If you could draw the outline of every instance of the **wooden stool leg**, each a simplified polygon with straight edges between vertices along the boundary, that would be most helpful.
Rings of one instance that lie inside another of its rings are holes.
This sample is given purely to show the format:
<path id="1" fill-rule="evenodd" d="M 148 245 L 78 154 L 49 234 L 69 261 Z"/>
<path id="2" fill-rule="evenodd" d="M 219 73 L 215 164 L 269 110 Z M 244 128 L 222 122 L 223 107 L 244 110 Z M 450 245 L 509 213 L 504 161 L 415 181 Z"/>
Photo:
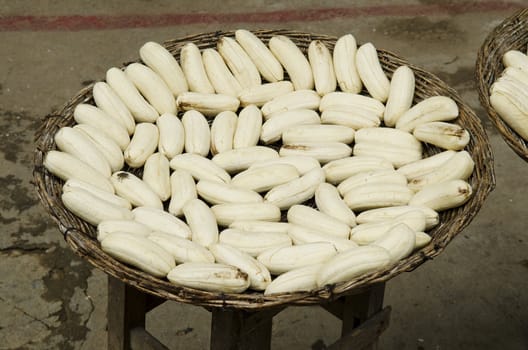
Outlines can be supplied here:
<path id="1" fill-rule="evenodd" d="M 145 317 L 147 312 L 154 307 L 158 305 L 161 301 L 151 297 L 111 276 L 108 276 L 108 306 L 107 311 L 108 325 L 107 329 L 108 333 L 108 349 L 117 350 L 140 349 L 168 349 L 145 330 Z"/>
<path id="2" fill-rule="evenodd" d="M 253 312 L 249 312 L 238 310 L 222 310 L 216 308 L 212 310 L 212 319 L 210 345 L 210 350 L 269 350 L 271 345 L 272 317 L 282 310 L 282 308 Z"/>
<path id="3" fill-rule="evenodd" d="M 380 283 L 373 286 L 366 291 L 359 294 L 345 297 L 345 300 L 343 312 L 342 336 L 350 332 L 375 314 L 382 310 L 385 287 L 385 283 Z"/>
<path id="4" fill-rule="evenodd" d="M 375 349 L 377 345 L 377 341 L 382 332 L 388 327 L 390 316 L 391 308 L 387 307 L 383 309 L 383 301 L 385 285 L 383 283 L 372 286 L 367 290 L 358 294 L 342 297 L 333 302 L 321 306 L 337 317 L 342 320 L 342 331 L 341 338 L 327 348 L 331 350 L 349 350 L 347 349 L 360 350 Z"/>

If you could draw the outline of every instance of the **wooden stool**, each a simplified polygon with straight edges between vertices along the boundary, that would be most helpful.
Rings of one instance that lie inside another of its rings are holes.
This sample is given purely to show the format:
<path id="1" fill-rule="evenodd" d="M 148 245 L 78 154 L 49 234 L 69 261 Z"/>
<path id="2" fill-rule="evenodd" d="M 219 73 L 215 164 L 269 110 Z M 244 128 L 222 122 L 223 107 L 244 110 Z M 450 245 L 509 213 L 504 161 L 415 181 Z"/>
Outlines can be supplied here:
<path id="1" fill-rule="evenodd" d="M 117 350 L 139 349 L 144 350 L 169 350 L 145 329 L 145 319 L 146 313 L 167 300 L 140 291 L 110 276 L 108 280 L 108 349 Z M 383 300 L 385 287 L 385 283 L 380 283 L 356 294 L 342 297 L 334 301 L 319 305 L 335 316 L 342 320 L 342 327 L 341 338 L 326 348 L 331 350 L 344 349 L 375 349 L 380 334 L 388 327 L 391 308 L 388 306 L 383 309 Z M 248 311 L 236 309 L 207 308 L 212 314 L 210 346 L 210 350 L 269 350 L 271 342 L 272 318 L 286 307 L 282 306 L 258 311 Z"/>

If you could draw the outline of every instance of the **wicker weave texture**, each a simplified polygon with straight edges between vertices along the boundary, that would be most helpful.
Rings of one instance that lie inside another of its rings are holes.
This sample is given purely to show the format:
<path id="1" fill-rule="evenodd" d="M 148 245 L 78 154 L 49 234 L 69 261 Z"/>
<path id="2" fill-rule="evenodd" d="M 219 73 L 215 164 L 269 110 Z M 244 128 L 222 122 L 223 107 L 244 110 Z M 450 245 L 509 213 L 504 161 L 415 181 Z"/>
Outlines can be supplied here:
<path id="1" fill-rule="evenodd" d="M 495 183 L 492 154 L 487 136 L 477 116 L 461 99 L 455 91 L 435 76 L 384 50 L 378 50 L 382 66 L 389 78 L 400 65 L 407 65 L 414 71 L 416 80 L 415 103 L 433 95 L 445 95 L 455 100 L 459 107 L 460 115 L 456 122 L 470 132 L 471 140 L 466 149 L 471 155 L 475 163 L 475 169 L 469 181 L 474 191 L 473 197 L 464 205 L 458 208 L 442 212 L 440 216 L 440 224 L 429 232 L 433 239 L 430 244 L 390 268 L 363 276 L 347 282 L 325 287 L 309 292 L 288 293 L 272 296 L 265 296 L 261 293 L 249 291 L 241 294 L 220 294 L 178 287 L 163 279 L 156 278 L 120 263 L 102 251 L 98 242 L 95 238 L 95 228 L 70 213 L 61 202 L 62 181 L 48 172 L 43 166 L 43 160 L 46 152 L 55 148 L 54 135 L 62 127 L 74 124 L 73 111 L 78 103 L 92 103 L 92 85 L 81 90 L 63 106 L 61 110 L 46 117 L 36 134 L 36 144 L 34 163 L 34 181 L 40 199 L 45 208 L 57 224 L 65 239 L 76 253 L 107 273 L 143 291 L 166 299 L 209 307 L 237 308 L 250 310 L 261 309 L 281 305 L 306 305 L 323 303 L 344 295 L 353 294 L 375 283 L 386 281 L 402 272 L 411 271 L 441 253 L 452 239 L 468 225 L 478 212 L 488 194 L 493 190 Z M 332 50 L 337 38 L 324 35 L 313 34 L 284 30 L 261 30 L 253 32 L 266 43 L 274 35 L 287 35 L 306 53 L 309 43 L 315 39 L 321 40 Z M 219 32 L 191 36 L 166 42 L 165 46 L 178 60 L 181 47 L 189 42 L 193 42 L 203 49 L 216 46 L 217 39 L 222 36 L 234 36 L 233 32 Z M 428 155 L 440 152 L 439 148 L 425 146 L 423 151 Z"/>
<path id="2" fill-rule="evenodd" d="M 479 97 L 481 104 L 485 109 L 490 119 L 508 145 L 524 160 L 528 161 L 528 143 L 524 139 L 505 123 L 505 122 L 493 108 L 490 103 L 490 87 L 500 76 L 502 72 L 505 68 L 502 62 L 502 57 L 508 50 L 518 50 L 526 53 L 528 46 L 528 9 L 524 9 L 507 18 L 490 32 L 481 46 L 478 53 L 476 64 L 476 78 Z"/>

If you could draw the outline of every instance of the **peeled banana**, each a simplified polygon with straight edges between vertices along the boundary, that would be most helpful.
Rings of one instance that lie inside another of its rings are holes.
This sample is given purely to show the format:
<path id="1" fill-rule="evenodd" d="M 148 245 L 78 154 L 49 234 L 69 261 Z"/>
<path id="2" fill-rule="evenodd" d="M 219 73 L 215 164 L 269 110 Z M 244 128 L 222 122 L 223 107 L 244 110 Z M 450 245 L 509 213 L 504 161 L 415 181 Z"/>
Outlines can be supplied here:
<path id="1" fill-rule="evenodd" d="M 171 282 L 177 285 L 202 290 L 213 292 L 234 293 L 242 293 L 249 287 L 250 283 L 248 275 L 237 268 L 229 265 L 214 263 L 208 263 L 189 262 L 178 265 L 167 273 L 167 279 Z"/>

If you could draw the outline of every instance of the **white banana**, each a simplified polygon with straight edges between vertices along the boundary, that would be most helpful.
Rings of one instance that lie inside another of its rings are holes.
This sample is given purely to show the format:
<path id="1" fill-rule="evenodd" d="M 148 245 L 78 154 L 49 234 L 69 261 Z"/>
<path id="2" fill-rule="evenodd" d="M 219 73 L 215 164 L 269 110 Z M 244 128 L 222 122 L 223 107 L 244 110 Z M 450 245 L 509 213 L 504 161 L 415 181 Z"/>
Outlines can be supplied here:
<path id="1" fill-rule="evenodd" d="M 218 241 L 218 228 L 215 216 L 213 212 L 206 203 L 199 199 L 191 199 L 183 206 L 182 210 L 185 216 L 186 221 L 191 229 L 192 235 L 191 237 L 192 241 L 205 247 L 208 247 Z"/>
<path id="2" fill-rule="evenodd" d="M 157 231 L 153 231 L 148 235 L 148 239 L 163 247 L 168 252 L 172 255 L 176 263 L 196 262 L 211 263 L 215 262 L 215 259 L 211 252 L 206 248 L 190 240 L 166 233 Z"/>
<path id="3" fill-rule="evenodd" d="M 379 128 L 365 128 L 358 130 L 355 134 L 355 138 L 354 155 L 363 156 L 371 156 L 384 158 L 388 160 L 397 168 L 403 165 L 422 159 L 422 144 L 412 134 L 393 128 L 381 127 Z"/>
<path id="4" fill-rule="evenodd" d="M 460 151 L 440 166 L 431 172 L 410 180 L 408 185 L 412 190 L 417 191 L 428 185 L 457 179 L 466 180 L 471 176 L 474 168 L 474 162 L 470 154 L 466 151 Z"/>
<path id="5" fill-rule="evenodd" d="M 169 163 L 172 169 L 179 169 L 188 171 L 196 180 L 205 179 L 220 182 L 229 183 L 231 179 L 229 174 L 222 168 L 211 160 L 196 154 L 188 154 L 186 153 L 175 156 Z"/>
<path id="6" fill-rule="evenodd" d="M 104 156 L 91 140 L 81 132 L 71 127 L 62 127 L 54 134 L 54 140 L 59 150 L 67 153 L 73 156 L 94 168 L 104 176 L 108 178 L 111 174 L 111 169 L 109 164 Z"/>
<path id="7" fill-rule="evenodd" d="M 503 63 L 505 67 L 511 67 L 519 69 L 526 71 L 528 71 L 528 59 L 527 55 L 522 52 L 518 50 L 510 50 L 503 54 L 502 59 L 502 63 Z"/>
<path id="8" fill-rule="evenodd" d="M 144 44 L 139 51 L 140 56 L 143 62 L 159 75 L 170 89 L 173 95 L 176 96 L 183 92 L 188 91 L 188 84 L 182 69 L 177 61 L 171 53 L 164 47 L 158 43 L 150 41 Z"/>
<path id="9" fill-rule="evenodd" d="M 422 210 L 412 210 L 403 213 L 388 220 L 363 224 L 358 225 L 351 230 L 351 239 L 358 244 L 363 245 L 372 243 L 382 238 L 394 227 L 400 224 L 404 224 L 410 228 L 414 232 L 420 232 L 424 230 L 426 226 L 426 217 Z"/>
<path id="10" fill-rule="evenodd" d="M 283 184 L 298 178 L 300 174 L 294 166 L 287 164 L 272 164 L 265 167 L 258 167 L 254 168 L 252 167 L 244 171 L 239 173 L 232 178 L 231 184 L 236 187 L 257 192 L 265 192 L 276 186 Z"/>
<path id="11" fill-rule="evenodd" d="M 107 83 L 103 82 L 98 82 L 94 84 L 92 91 L 95 104 L 101 109 L 127 129 L 128 134 L 131 135 L 134 131 L 135 125 L 135 121 L 130 111 L 121 99 Z"/>
<path id="12" fill-rule="evenodd" d="M 273 280 L 264 291 L 265 296 L 284 293 L 305 292 L 311 291 L 317 288 L 316 277 L 318 272 L 322 265 L 323 264 L 314 264 L 291 270 L 276 277 Z"/>
<path id="13" fill-rule="evenodd" d="M 232 246 L 254 257 L 256 257 L 264 251 L 275 248 L 291 246 L 292 242 L 287 233 L 277 232 L 243 231 L 245 230 L 228 228 L 219 233 L 219 242 Z"/>
<path id="14" fill-rule="evenodd" d="M 231 182 L 230 184 L 223 183 L 206 180 L 200 180 L 196 185 L 196 189 L 199 196 L 209 203 L 215 205 L 215 204 L 230 203 L 259 203 L 263 201 L 263 198 L 256 192 L 252 190 L 238 187 Z"/>
<path id="15" fill-rule="evenodd" d="M 356 220 L 358 224 L 363 224 L 390 220 L 402 214 L 406 213 L 410 211 L 419 210 L 423 212 L 425 216 L 425 230 L 428 230 L 435 226 L 439 223 L 439 214 L 434 210 L 430 208 L 423 206 L 394 206 L 392 207 L 380 208 L 364 211 L 357 216 Z"/>
<path id="16" fill-rule="evenodd" d="M 230 224 L 229 227 L 231 229 L 236 229 L 244 231 L 252 232 L 269 233 L 267 232 L 276 233 L 287 233 L 290 226 L 290 224 L 286 222 L 275 222 L 265 221 L 253 220 L 251 221 L 236 221 Z"/>
<path id="17" fill-rule="evenodd" d="M 270 82 L 275 82 L 283 80 L 283 69 L 280 63 L 277 59 L 264 43 L 256 36 L 248 30 L 240 29 L 235 31 L 235 37 L 237 41 L 251 59 L 264 79 Z"/>
<path id="18" fill-rule="evenodd" d="M 117 232 L 108 235 L 101 242 L 101 249 L 117 260 L 135 267 L 156 277 L 164 278 L 175 265 L 175 261 L 170 254 L 157 244 L 145 237 Z"/>
<path id="19" fill-rule="evenodd" d="M 158 195 L 152 190 L 150 186 L 132 173 L 123 171 L 113 173 L 110 179 L 115 189 L 117 195 L 126 199 L 134 206 L 145 206 L 162 209 L 163 205 Z"/>
<path id="20" fill-rule="evenodd" d="M 496 92 L 491 94 L 490 99 L 491 106 L 492 106 L 504 121 L 524 139 L 528 139 L 528 114 L 524 113 L 513 101 L 513 99 L 511 96 L 501 93 Z"/>
<path id="21" fill-rule="evenodd" d="M 71 178 L 65 182 L 62 188 L 62 192 L 64 193 L 77 190 L 78 189 L 84 190 L 95 196 L 103 200 L 108 202 L 122 207 L 126 209 L 132 209 L 131 203 L 127 200 L 110 192 L 109 192 L 91 184 L 76 178 Z"/>
<path id="22" fill-rule="evenodd" d="M 261 84 L 261 79 L 259 71 L 251 59 L 241 46 L 237 43 L 235 39 L 228 37 L 221 37 L 217 42 L 217 50 L 224 59 L 233 74 L 243 88 L 249 88 L 253 86 L 257 86 Z"/>
<path id="23" fill-rule="evenodd" d="M 414 249 L 420 249 L 426 246 L 431 242 L 432 238 L 431 236 L 424 232 L 415 232 L 415 245 Z"/>
<path id="24" fill-rule="evenodd" d="M 256 146 L 260 137 L 262 125 L 262 114 L 259 108 L 254 105 L 249 105 L 241 110 L 239 114 L 233 139 L 233 148 L 240 148 Z"/>
<path id="25" fill-rule="evenodd" d="M 299 245 L 295 245 L 287 247 L 280 247 L 266 250 L 257 256 L 257 260 L 267 267 L 270 272 L 275 275 L 279 275 L 288 271 L 312 264 L 324 263 L 337 254 L 336 249 L 332 243 L 326 242 L 315 242 Z"/>
<path id="26" fill-rule="evenodd" d="M 143 166 L 148 157 L 152 155 L 156 151 L 159 140 L 159 132 L 157 127 L 155 124 L 143 122 L 145 123 L 137 123 L 135 131 L 129 144 L 124 151 L 124 157 L 125 161 L 130 167 L 137 168 Z"/>
<path id="27" fill-rule="evenodd" d="M 102 110 L 89 104 L 81 103 L 76 106 L 74 110 L 74 118 L 77 123 L 90 125 L 98 129 L 114 140 L 119 146 L 122 151 L 128 146 L 130 139 L 126 128 L 116 121 Z"/>
<path id="28" fill-rule="evenodd" d="M 378 183 L 368 184 L 357 187 L 347 192 L 344 198 L 345 203 L 354 211 L 361 211 L 375 208 L 402 205 L 407 205 L 413 196 L 413 191 L 406 186 L 401 185 Z"/>
<path id="29" fill-rule="evenodd" d="M 144 165 L 143 174 L 142 178 L 145 183 L 150 186 L 153 191 L 159 196 L 162 201 L 165 201 L 171 197 L 170 171 L 169 160 L 162 154 L 157 152 L 148 157 Z"/>
<path id="30" fill-rule="evenodd" d="M 465 181 L 458 179 L 440 183 L 428 185 L 415 194 L 409 202 L 409 205 L 413 205 L 425 206 L 437 211 L 442 211 L 460 206 L 466 203 L 471 198 L 473 191 L 471 185 Z"/>
<path id="31" fill-rule="evenodd" d="M 218 114 L 214 119 L 212 123 L 210 132 L 211 136 L 210 146 L 212 155 L 233 149 L 233 145 L 234 137 L 237 127 L 237 123 L 238 119 L 237 115 L 233 112 L 229 111 L 225 111 Z"/>
<path id="32" fill-rule="evenodd" d="M 167 113 L 162 115 L 157 119 L 156 124 L 159 132 L 158 151 L 170 160 L 175 156 L 183 152 L 185 141 L 185 134 L 183 125 L 180 119 L 176 115 Z"/>
<path id="33" fill-rule="evenodd" d="M 261 131 L 260 140 L 266 144 L 272 143 L 280 140 L 282 133 L 286 130 L 300 125 L 315 124 L 320 124 L 320 118 L 316 111 L 308 109 L 296 109 L 278 113 L 274 115 L 263 123 Z"/>
<path id="34" fill-rule="evenodd" d="M 382 270 L 390 263 L 390 256 L 388 251 L 382 247 L 374 246 L 365 246 L 363 247 L 354 248 L 338 254 L 334 257 L 323 264 L 319 270 L 316 278 L 318 287 L 322 287 L 326 285 L 342 282 L 350 281 L 358 277 Z"/>
<path id="35" fill-rule="evenodd" d="M 380 118 L 370 111 L 358 109 L 352 111 L 340 110 L 326 110 L 321 113 L 321 122 L 324 124 L 332 124 L 339 125 L 351 128 L 356 130 L 364 128 L 376 127 L 381 124 Z"/>
<path id="36" fill-rule="evenodd" d="M 279 150 L 280 156 L 309 156 L 314 158 L 322 164 L 325 164 L 332 161 L 348 157 L 352 154 L 352 148 L 346 144 L 341 142 L 303 142 L 305 143 L 285 144 Z"/>
<path id="37" fill-rule="evenodd" d="M 148 67 L 139 63 L 132 63 L 127 66 L 124 72 L 140 92 L 157 111 L 160 115 L 164 113 L 176 113 L 176 105 L 174 97 L 171 91 L 161 77 Z"/>
<path id="38" fill-rule="evenodd" d="M 394 127 L 400 116 L 411 108 L 414 96 L 415 82 L 414 72 L 407 66 L 399 66 L 394 72 L 390 84 L 390 89 L 383 118 L 385 126 L 390 127 Z"/>
<path id="39" fill-rule="evenodd" d="M 253 163 L 279 158 L 279 154 L 274 149 L 263 146 L 251 146 L 253 147 L 239 148 L 230 150 L 217 154 L 212 158 L 212 162 L 216 164 L 230 173 L 241 171 L 250 167 Z"/>
<path id="40" fill-rule="evenodd" d="M 314 196 L 317 186 L 321 183 L 325 181 L 325 176 L 324 171 L 320 168 L 315 168 L 298 178 L 277 186 L 267 192 L 264 198 L 266 202 L 276 205 L 282 210 L 287 209 L 296 204 L 303 203 Z"/>
<path id="41" fill-rule="evenodd" d="M 115 141 L 103 132 L 95 127 L 85 124 L 76 124 L 73 128 L 77 130 L 90 139 L 92 142 L 103 155 L 109 164 L 111 168 L 112 172 L 119 170 L 123 167 L 124 163 L 124 157 L 122 151 Z"/>
<path id="42" fill-rule="evenodd" d="M 378 142 L 359 142 L 354 145 L 353 152 L 353 156 L 363 156 L 383 158 L 391 162 L 395 168 L 414 162 L 422 158 L 421 146 L 420 149 L 405 147 L 400 147 L 389 144 L 385 144 Z"/>
<path id="43" fill-rule="evenodd" d="M 153 231 L 146 226 L 138 222 L 131 219 L 127 219 L 121 220 L 111 219 L 113 220 L 105 220 L 100 222 L 97 226 L 97 237 L 98 241 L 102 241 L 105 237 L 112 233 L 119 232 L 126 233 L 132 235 L 138 235 L 146 237 Z"/>
<path id="44" fill-rule="evenodd" d="M 381 119 L 385 111 L 385 107 L 383 103 L 371 97 L 363 95 L 344 92 L 333 92 L 327 94 L 321 98 L 319 109 L 322 112 L 329 110 L 340 110 L 345 111 L 358 110 L 365 110 L 373 113 Z"/>
<path id="45" fill-rule="evenodd" d="M 267 119 L 272 115 L 290 110 L 299 109 L 308 109 L 317 110 L 321 99 L 321 97 L 313 90 L 303 89 L 305 90 L 297 90 L 284 95 L 275 97 L 270 101 L 264 104 L 261 108 L 264 118 Z"/>
<path id="46" fill-rule="evenodd" d="M 293 86 L 291 82 L 287 81 L 278 81 L 280 82 L 266 83 L 260 85 L 254 86 L 247 88 L 241 90 L 238 96 L 241 106 L 244 107 L 253 104 L 259 107 L 270 101 L 274 98 L 289 93 L 293 91 Z"/>
<path id="47" fill-rule="evenodd" d="M 188 225 L 183 221 L 171 214 L 161 209 L 149 207 L 137 207 L 131 211 L 134 216 L 134 220 L 139 222 L 150 228 L 153 231 L 157 231 L 176 236 L 181 238 L 188 239 L 191 237 L 191 231 Z"/>
<path id="48" fill-rule="evenodd" d="M 228 226 L 235 221 L 246 220 L 259 220 L 276 222 L 280 221 L 281 213 L 279 207 L 269 203 L 225 203 L 212 206 L 211 208 L 216 218 L 218 225 L 224 226 Z"/>
<path id="49" fill-rule="evenodd" d="M 131 219 L 134 217 L 129 209 L 105 200 L 81 188 L 73 188 L 68 191 L 61 194 L 61 198 L 64 205 L 68 210 L 85 221 L 95 226 L 97 226 L 101 221 L 116 219 Z"/>
<path id="50" fill-rule="evenodd" d="M 414 150 L 421 153 L 422 149 L 421 143 L 410 133 L 397 129 L 385 127 L 380 127 L 376 128 L 364 128 L 355 132 L 355 143 L 378 143 L 381 145 L 385 145 L 396 148 L 406 148 Z"/>
<path id="51" fill-rule="evenodd" d="M 452 120 L 458 117 L 459 113 L 458 107 L 455 101 L 449 97 L 445 96 L 433 96 L 423 100 L 412 107 L 400 116 L 396 123 L 396 128 L 404 131 L 411 132 L 420 124 L 437 121 L 447 121 Z"/>
<path id="52" fill-rule="evenodd" d="M 278 35 L 271 38 L 268 44 L 271 51 L 279 61 L 288 73 L 290 79 L 294 86 L 295 90 L 314 89 L 314 81 L 310 63 L 303 53 L 293 41 L 287 37 L 282 35 Z"/>
<path id="53" fill-rule="evenodd" d="M 153 122 L 157 119 L 159 115 L 157 111 L 153 106 L 149 104 L 122 70 L 118 68 L 112 67 L 106 73 L 106 81 L 123 102 L 131 113 L 136 122 Z"/>
<path id="54" fill-rule="evenodd" d="M 322 96 L 336 90 L 337 83 L 332 56 L 329 50 L 321 40 L 313 40 L 308 47 L 308 57 L 313 76 L 315 88 L 318 94 Z"/>
<path id="55" fill-rule="evenodd" d="M 402 174 L 406 176 L 409 181 L 413 179 L 421 176 L 435 170 L 443 164 L 453 156 L 455 155 L 456 151 L 447 150 L 422 159 L 405 165 L 397 169 L 397 172 Z"/>
<path id="56" fill-rule="evenodd" d="M 213 117 L 223 111 L 229 111 L 236 112 L 241 102 L 236 98 L 232 96 L 220 94 L 192 92 L 186 92 L 179 95 L 176 100 L 179 111 L 197 110 L 207 117 Z"/>
<path id="57" fill-rule="evenodd" d="M 289 223 L 301 226 L 307 226 L 311 229 L 319 231 L 323 233 L 343 238 L 348 238 L 350 234 L 350 229 L 349 225 L 331 216 L 305 205 L 292 205 L 287 212 L 287 219 Z"/>
<path id="58" fill-rule="evenodd" d="M 250 283 L 248 275 L 237 268 L 229 265 L 214 263 L 201 263 L 194 262 L 190 263 L 184 263 L 175 267 L 167 275 L 167 279 L 172 283 L 176 285 L 186 287 L 213 292 L 232 293 L 242 293 L 249 287 Z"/>
<path id="59" fill-rule="evenodd" d="M 351 227 L 356 225 L 355 215 L 351 209 L 347 206 L 341 197 L 336 187 L 328 183 L 324 182 L 317 187 L 315 194 L 315 202 L 319 211 L 340 221 Z"/>
<path id="60" fill-rule="evenodd" d="M 518 68 L 511 67 L 507 67 L 502 73 L 501 77 L 508 77 L 513 79 L 518 80 L 518 82 L 524 85 L 528 85 L 528 71 L 522 70 Z"/>
<path id="61" fill-rule="evenodd" d="M 336 160 L 329 162 L 323 166 L 327 182 L 337 184 L 354 175 L 364 172 L 386 169 L 394 170 L 393 165 L 388 161 L 382 158 L 362 156 L 355 156 Z"/>
<path id="62" fill-rule="evenodd" d="M 319 242 L 328 242 L 333 244 L 338 253 L 340 252 L 357 247 L 358 245 L 354 242 L 346 238 L 339 237 L 334 235 L 323 232 L 309 227 L 290 224 L 288 234 L 292 240 L 295 245 L 300 245 L 308 243 Z"/>
<path id="63" fill-rule="evenodd" d="M 470 136 L 469 132 L 457 124 L 442 122 L 432 122 L 419 125 L 414 129 L 413 134 L 419 141 L 425 142 L 447 150 L 453 150 L 458 151 L 463 149 L 470 141 Z"/>
<path id="64" fill-rule="evenodd" d="M 215 90 L 210 81 L 205 70 L 200 50 L 196 44 L 189 42 L 182 47 L 180 51 L 180 61 L 182 70 L 188 83 L 189 91 L 194 92 L 208 94 L 214 94 Z M 187 93 L 185 91 L 177 96 Z M 180 111 L 179 103 L 177 103 Z"/>
<path id="65" fill-rule="evenodd" d="M 409 227 L 403 223 L 393 227 L 381 238 L 371 244 L 377 246 L 384 248 L 389 252 L 390 258 L 390 263 L 393 264 L 410 255 L 414 249 L 416 241 L 415 232 Z"/>
<path id="66" fill-rule="evenodd" d="M 362 89 L 362 83 L 356 67 L 357 42 L 352 34 L 347 34 L 338 38 L 333 49 L 333 62 L 336 78 L 341 91 L 352 93 L 360 93 Z"/>
<path id="67" fill-rule="evenodd" d="M 263 264 L 247 253 L 243 252 L 232 246 L 221 243 L 210 245 L 209 249 L 214 256 L 217 262 L 220 263 L 237 267 L 248 275 L 250 282 L 250 288 L 260 291 L 265 290 L 271 281 L 271 276 L 269 271 Z"/>
<path id="68" fill-rule="evenodd" d="M 392 169 L 380 169 L 382 170 L 377 170 L 362 172 L 356 174 L 351 176 L 340 183 L 337 187 L 338 190 L 341 195 L 344 196 L 351 190 L 360 186 L 368 184 L 379 183 L 387 183 L 405 186 L 407 185 L 407 180 L 405 176 Z"/>
<path id="69" fill-rule="evenodd" d="M 182 216 L 183 214 L 182 208 L 186 203 L 188 201 L 197 198 L 197 192 L 195 182 L 193 178 L 189 172 L 183 169 L 177 169 L 170 175 L 171 192 L 171 196 L 168 208 L 168 212 L 176 216 Z"/>
<path id="70" fill-rule="evenodd" d="M 347 144 L 353 143 L 354 135 L 354 129 L 345 126 L 337 125 L 318 125 L 302 125 L 290 128 L 286 130 L 282 133 L 282 138 L 283 144 L 292 144 L 310 142 L 339 142 Z"/>
<path id="71" fill-rule="evenodd" d="M 185 152 L 191 154 L 197 154 L 204 157 L 209 154 L 211 142 L 211 134 L 208 122 L 203 114 L 195 110 L 189 110 L 184 113 L 181 120 L 184 129 L 185 137 L 184 143 L 185 147 Z"/>
<path id="72" fill-rule="evenodd" d="M 300 175 L 304 175 L 309 171 L 313 169 L 321 167 L 319 162 L 315 159 L 311 157 L 305 156 L 282 156 L 278 158 L 266 161 L 255 163 L 251 165 L 249 169 L 263 168 L 273 166 L 277 164 L 282 164 L 291 165 L 295 167 Z"/>
<path id="73" fill-rule="evenodd" d="M 70 154 L 59 151 L 51 150 L 46 153 L 43 164 L 46 169 L 54 175 L 65 181 L 72 179 L 77 179 L 91 184 L 105 191 L 112 193 L 114 193 L 113 187 L 109 180 L 99 172 L 89 165 L 79 160 Z"/>
<path id="74" fill-rule="evenodd" d="M 357 49 L 356 58 L 356 68 L 363 83 L 370 95 L 381 102 L 385 102 L 388 98 L 390 87 L 390 82 L 384 72 L 378 57 L 378 54 L 376 49 L 372 43 L 367 43 L 362 45 Z"/>
<path id="75" fill-rule="evenodd" d="M 231 72 L 220 54 L 215 49 L 209 48 L 203 51 L 202 56 L 204 67 L 210 82 L 217 93 L 237 97 L 242 89 L 241 85 Z"/>

